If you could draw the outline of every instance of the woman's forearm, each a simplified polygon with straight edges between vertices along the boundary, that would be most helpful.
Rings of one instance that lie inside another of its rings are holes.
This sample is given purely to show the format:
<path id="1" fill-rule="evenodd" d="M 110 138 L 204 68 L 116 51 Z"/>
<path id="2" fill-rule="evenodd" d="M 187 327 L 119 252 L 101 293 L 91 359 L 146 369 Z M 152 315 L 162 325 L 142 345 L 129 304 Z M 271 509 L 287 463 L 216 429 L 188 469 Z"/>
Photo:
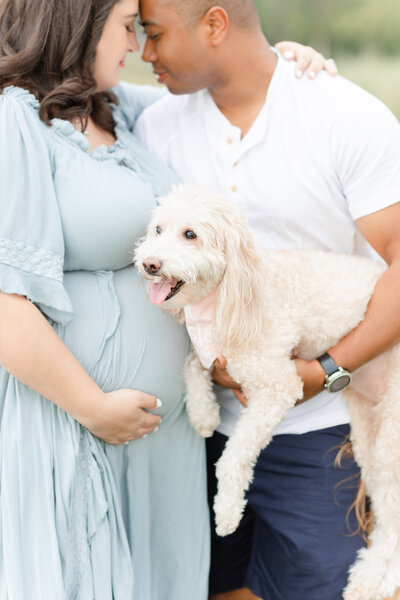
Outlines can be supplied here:
<path id="1" fill-rule="evenodd" d="M 90 422 L 91 417 L 101 405 L 104 395 L 100 388 L 86 372 L 36 307 L 26 299 L 19 296 L 0 293 L 0 364 L 17 379 L 67 412 L 79 422 L 86 425 Z"/>

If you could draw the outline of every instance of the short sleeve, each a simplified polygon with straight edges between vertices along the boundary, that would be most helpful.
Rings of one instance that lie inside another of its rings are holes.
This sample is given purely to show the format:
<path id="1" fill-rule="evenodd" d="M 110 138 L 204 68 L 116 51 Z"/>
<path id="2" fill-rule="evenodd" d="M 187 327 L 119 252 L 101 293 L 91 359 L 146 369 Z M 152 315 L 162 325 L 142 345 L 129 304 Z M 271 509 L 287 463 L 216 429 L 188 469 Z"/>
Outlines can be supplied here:
<path id="1" fill-rule="evenodd" d="M 344 197 L 347 201 L 349 210 L 354 220 L 390 206 L 400 201 L 400 124 L 386 106 L 374 97 L 361 90 L 359 100 L 356 106 L 347 107 L 335 124 L 335 128 L 332 132 L 331 139 L 333 159 Z"/>
<path id="2" fill-rule="evenodd" d="M 119 107 L 129 130 L 132 131 L 137 119 L 146 108 L 163 97 L 167 94 L 166 90 L 152 86 L 131 84 L 126 82 L 122 82 L 113 90 L 117 96 L 119 101 Z"/>
<path id="3" fill-rule="evenodd" d="M 10 87 L 5 89 L 0 96 L 0 289 L 3 293 L 23 295 L 35 304 L 47 317 L 64 325 L 73 315 L 72 305 L 63 285 L 63 270 L 64 244 L 62 228 L 53 182 L 49 154 L 43 135 L 43 128 L 35 109 L 35 98 L 26 91 L 19 88 Z"/>

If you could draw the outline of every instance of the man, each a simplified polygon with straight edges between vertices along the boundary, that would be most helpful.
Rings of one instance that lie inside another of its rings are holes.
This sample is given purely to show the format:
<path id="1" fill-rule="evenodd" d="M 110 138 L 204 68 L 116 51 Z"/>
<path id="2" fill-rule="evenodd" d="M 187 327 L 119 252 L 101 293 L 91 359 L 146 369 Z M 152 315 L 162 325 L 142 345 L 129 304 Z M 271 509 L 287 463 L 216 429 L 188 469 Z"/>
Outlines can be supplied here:
<path id="1" fill-rule="evenodd" d="M 320 76 L 317 82 L 293 79 L 293 67 L 277 56 L 263 35 L 253 0 L 222 0 L 216 5 L 206 0 L 141 0 L 141 17 L 147 38 L 142 59 L 151 62 L 159 80 L 173 93 L 145 110 L 135 130 L 148 147 L 171 165 L 183 181 L 202 182 L 223 192 L 244 211 L 260 245 L 269 248 L 312 248 L 348 253 L 371 254 L 373 248 L 390 266 L 378 283 L 364 321 L 335 347 L 326 349 L 334 363 L 334 376 L 340 376 L 339 367 L 352 371 L 393 345 L 400 337 L 400 128 L 395 118 L 379 101 L 345 80 Z M 295 360 L 304 384 L 304 403 L 294 408 L 276 432 L 273 442 L 261 453 L 248 497 L 248 508 L 238 531 L 224 539 L 213 535 L 210 593 L 214 600 L 242 600 L 258 597 L 267 600 L 340 600 L 349 569 L 362 542 L 360 536 L 349 536 L 345 516 L 356 494 L 355 486 L 337 486 L 343 479 L 357 473 L 357 466 L 349 458 L 346 470 L 333 468 L 334 447 L 340 445 L 349 429 L 347 411 L 340 393 L 322 392 L 325 381 L 330 388 L 329 366 L 323 360 Z M 210 501 L 215 493 L 214 466 L 242 408 L 230 390 L 219 388 L 222 424 L 208 445 Z M 229 387 L 233 385 L 222 365 L 214 371 L 216 382 Z"/>

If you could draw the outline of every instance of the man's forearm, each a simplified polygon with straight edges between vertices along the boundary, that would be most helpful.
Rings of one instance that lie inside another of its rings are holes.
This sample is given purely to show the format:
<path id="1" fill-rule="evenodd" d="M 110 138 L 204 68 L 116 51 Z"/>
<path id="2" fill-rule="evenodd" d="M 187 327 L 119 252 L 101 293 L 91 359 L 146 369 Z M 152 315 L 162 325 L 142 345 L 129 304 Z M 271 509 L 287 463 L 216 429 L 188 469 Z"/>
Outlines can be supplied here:
<path id="1" fill-rule="evenodd" d="M 352 372 L 396 344 L 400 339 L 400 258 L 396 258 L 378 281 L 370 301 L 363 321 L 353 330 L 333 347 L 326 349 L 338 365 L 344 367 Z M 310 361 L 296 360 L 296 365 L 299 376 L 304 380 L 304 400 L 311 398 L 322 390 L 325 379 L 325 373 L 317 360 Z"/>
<path id="2" fill-rule="evenodd" d="M 338 364 L 345 367 L 352 372 L 364 364 L 390 348 L 400 340 L 400 258 L 393 262 L 377 283 L 369 304 L 363 321 L 336 345 L 327 350 Z"/>

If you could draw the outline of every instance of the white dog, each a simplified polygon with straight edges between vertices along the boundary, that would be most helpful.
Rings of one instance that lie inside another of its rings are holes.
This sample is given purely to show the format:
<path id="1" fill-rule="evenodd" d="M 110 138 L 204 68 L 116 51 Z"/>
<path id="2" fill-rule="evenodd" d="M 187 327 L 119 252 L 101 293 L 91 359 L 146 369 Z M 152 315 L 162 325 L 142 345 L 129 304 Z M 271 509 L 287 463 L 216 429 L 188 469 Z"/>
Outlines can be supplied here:
<path id="1" fill-rule="evenodd" d="M 386 267 L 380 263 L 360 257 L 313 251 L 262 251 L 256 248 L 250 231 L 241 213 L 229 201 L 199 186 L 181 186 L 160 201 L 144 238 L 134 254 L 137 267 L 151 283 L 152 300 L 175 315 L 182 315 L 183 307 L 196 303 L 216 291 L 216 307 L 213 343 L 228 361 L 228 372 L 242 387 L 249 402 L 217 465 L 218 491 L 214 504 L 218 534 L 225 535 L 233 532 L 239 524 L 246 503 L 245 493 L 252 479 L 252 471 L 260 451 L 270 442 L 275 429 L 288 411 L 302 396 L 302 383 L 291 358 L 294 348 L 299 357 L 309 360 L 321 355 L 359 324 L 362 320 L 376 283 Z M 354 373 L 351 385 L 344 391 L 351 417 L 351 437 L 353 448 L 375 515 L 375 525 L 370 537 L 370 547 L 361 550 L 350 572 L 349 582 L 344 594 L 345 600 L 375 600 L 393 595 L 400 583 L 400 344 Z M 204 437 L 211 435 L 219 421 L 218 405 L 213 394 L 210 370 L 203 367 L 197 355 L 193 353 L 186 364 L 187 408 L 192 426 Z"/>

